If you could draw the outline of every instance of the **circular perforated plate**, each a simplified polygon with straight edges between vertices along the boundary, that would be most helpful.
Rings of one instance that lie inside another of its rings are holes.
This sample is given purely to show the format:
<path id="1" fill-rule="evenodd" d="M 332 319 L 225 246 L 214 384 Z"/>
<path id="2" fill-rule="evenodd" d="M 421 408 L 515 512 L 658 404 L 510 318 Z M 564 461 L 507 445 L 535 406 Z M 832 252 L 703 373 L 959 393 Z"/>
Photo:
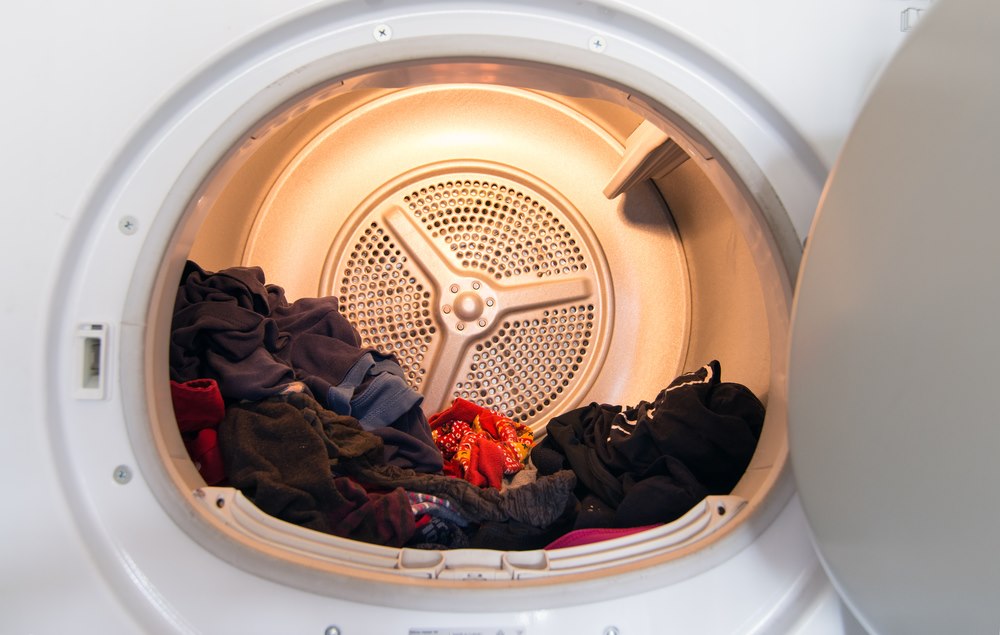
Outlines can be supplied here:
<path id="1" fill-rule="evenodd" d="M 408 381 L 415 388 L 419 389 L 427 372 L 425 360 L 438 332 L 438 322 L 431 313 L 432 287 L 420 270 L 391 238 L 381 222 L 373 221 L 358 232 L 346 260 L 342 257 L 337 269 L 344 274 L 336 290 L 343 312 L 360 333 L 364 345 L 395 354 L 403 367 Z"/>
<path id="2" fill-rule="evenodd" d="M 339 298 L 344 315 L 358 328 L 364 345 L 396 354 L 412 386 L 424 394 L 428 412 L 441 407 L 460 396 L 529 424 L 554 413 L 590 386 L 605 355 L 613 303 L 609 272 L 600 249 L 579 212 L 557 193 L 531 177 L 502 165 L 461 163 L 430 166 L 392 182 L 368 199 L 354 214 L 334 242 L 325 267 L 323 286 Z"/>

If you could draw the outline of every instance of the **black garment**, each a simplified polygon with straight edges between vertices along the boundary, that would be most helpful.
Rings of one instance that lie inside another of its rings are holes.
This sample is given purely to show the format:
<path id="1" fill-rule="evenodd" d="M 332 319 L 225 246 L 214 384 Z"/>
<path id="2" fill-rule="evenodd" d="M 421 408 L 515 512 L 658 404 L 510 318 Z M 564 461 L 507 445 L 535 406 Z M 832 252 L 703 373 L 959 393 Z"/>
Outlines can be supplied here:
<path id="1" fill-rule="evenodd" d="M 537 527 L 521 522 L 514 521 L 504 522 L 482 522 L 470 538 L 468 547 L 506 551 L 523 551 L 540 549 L 572 530 L 577 513 L 576 509 L 578 504 L 575 497 L 570 497 L 562 513 L 547 526 Z"/>
<path id="2" fill-rule="evenodd" d="M 410 542 L 404 545 L 409 548 L 431 550 L 440 550 L 469 548 L 469 538 L 461 527 L 443 518 L 427 518 L 426 524 L 418 525 Z"/>
<path id="3" fill-rule="evenodd" d="M 267 513 L 309 527 L 347 537 L 394 546 L 404 544 L 414 531 L 413 516 L 405 491 L 433 494 L 450 500 L 458 514 L 476 523 L 487 521 L 519 521 L 535 527 L 546 527 L 557 519 L 570 501 L 575 481 L 572 472 L 563 471 L 502 493 L 492 488 L 479 488 L 464 480 L 437 474 L 425 474 L 385 463 L 380 438 L 362 429 L 355 419 L 330 412 L 305 393 L 291 393 L 265 400 L 231 405 L 219 429 L 219 441 L 230 482 Z M 345 478 L 368 492 L 390 492 L 380 497 L 370 493 L 368 501 L 346 494 L 338 479 Z"/>
<path id="4" fill-rule="evenodd" d="M 666 522 L 680 517 L 710 493 L 695 477 L 682 461 L 672 456 L 666 455 L 658 459 L 638 476 L 628 473 L 623 476 L 623 497 L 615 512 L 614 527 L 637 527 Z M 722 490 L 713 493 L 724 493 Z"/>
<path id="5" fill-rule="evenodd" d="M 579 526 L 638 526 L 675 520 L 708 494 L 729 494 L 748 466 L 761 432 L 764 416 L 764 405 L 743 385 L 721 382 L 721 367 L 717 361 L 677 378 L 653 400 L 627 409 L 594 403 L 552 419 L 546 427 L 546 436 L 532 452 L 532 460 L 542 474 L 570 467 L 578 476 L 577 496 L 583 501 L 590 500 L 593 514 L 578 519 Z M 608 522 L 608 509 L 594 503 L 593 496 L 615 513 Z"/>
<path id="6" fill-rule="evenodd" d="M 406 492 L 399 487 L 386 493 L 369 493 L 357 483 L 337 473 L 337 466 L 343 461 L 366 459 L 375 462 L 382 460 L 382 439 L 362 431 L 355 419 L 339 416 L 322 408 L 305 393 L 293 393 L 262 401 L 231 406 L 219 427 L 219 444 L 229 482 L 266 513 L 295 524 L 344 537 L 391 546 L 401 546 L 411 538 L 414 530 L 414 519 Z"/>

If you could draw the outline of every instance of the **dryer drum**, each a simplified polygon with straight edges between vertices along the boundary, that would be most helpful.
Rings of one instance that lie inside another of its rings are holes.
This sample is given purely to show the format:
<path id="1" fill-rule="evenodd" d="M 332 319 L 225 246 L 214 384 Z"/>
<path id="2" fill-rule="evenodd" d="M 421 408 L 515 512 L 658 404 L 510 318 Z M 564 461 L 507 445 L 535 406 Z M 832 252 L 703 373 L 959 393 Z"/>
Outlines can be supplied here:
<path id="1" fill-rule="evenodd" d="M 788 280 L 763 213 L 722 157 L 668 110 L 587 74 L 551 67 L 455 61 L 381 68 L 330 81 L 293 98 L 245 133 L 206 177 L 175 234 L 194 237 L 182 256 L 213 272 L 233 266 L 258 266 L 290 299 L 333 296 L 366 345 L 396 356 L 408 384 L 423 395 L 428 416 L 461 397 L 529 425 L 539 439 L 550 417 L 593 402 L 628 405 L 651 399 L 678 374 L 720 359 L 725 380 L 744 384 L 766 402 L 774 370 L 772 354 L 786 333 Z M 240 566 L 293 585 L 312 588 L 310 571 L 363 579 L 427 579 L 431 589 L 453 579 L 552 582 L 667 563 L 731 533 L 764 502 L 785 458 L 784 422 L 766 424 L 754 461 L 731 495 L 709 498 L 675 523 L 574 551 L 418 551 L 358 543 L 296 527 L 263 514 L 231 487 L 207 487 L 183 450 L 175 422 L 155 417 L 153 435 L 187 505 L 205 522 L 191 533 Z"/>
<path id="2" fill-rule="evenodd" d="M 602 337 L 604 321 L 612 317 L 606 284 L 609 269 L 599 249 L 591 253 L 590 240 L 576 227 L 587 227 L 583 216 L 568 204 L 562 206 L 518 180 L 529 180 L 529 175 L 501 176 L 503 167 L 484 166 L 478 172 L 460 171 L 457 166 L 429 166 L 437 175 L 411 181 L 370 209 L 364 207 L 326 263 L 332 279 L 322 286 L 338 296 L 343 313 L 360 332 L 363 344 L 397 355 L 411 385 L 422 392 L 431 409 L 459 396 L 522 422 L 534 422 L 558 410 L 599 371 L 597 364 L 605 357 L 608 338 Z"/>

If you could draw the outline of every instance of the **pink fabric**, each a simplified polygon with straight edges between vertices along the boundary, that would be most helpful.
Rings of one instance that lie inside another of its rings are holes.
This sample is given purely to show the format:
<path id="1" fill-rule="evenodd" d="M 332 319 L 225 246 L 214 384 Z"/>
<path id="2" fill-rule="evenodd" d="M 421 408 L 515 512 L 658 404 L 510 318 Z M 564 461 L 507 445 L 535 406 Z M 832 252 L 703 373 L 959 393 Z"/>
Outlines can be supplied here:
<path id="1" fill-rule="evenodd" d="M 548 545 L 543 549 L 550 550 L 567 548 L 600 542 L 634 534 L 659 526 L 660 525 L 649 525 L 633 528 L 593 528 L 574 530 L 562 536 Z"/>

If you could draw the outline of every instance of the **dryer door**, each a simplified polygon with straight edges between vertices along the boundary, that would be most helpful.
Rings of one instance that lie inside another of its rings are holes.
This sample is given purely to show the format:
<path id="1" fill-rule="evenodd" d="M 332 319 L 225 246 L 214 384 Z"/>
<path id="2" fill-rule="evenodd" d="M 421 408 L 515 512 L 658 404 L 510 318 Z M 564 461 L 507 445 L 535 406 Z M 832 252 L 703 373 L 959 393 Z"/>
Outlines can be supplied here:
<path id="1" fill-rule="evenodd" d="M 873 91 L 829 181 L 807 245 L 794 308 L 789 373 L 790 442 L 793 468 L 820 555 L 846 602 L 870 631 L 881 633 L 997 633 L 1000 628 L 1000 330 L 1000 79 L 996 65 L 1000 57 L 1000 7 L 987 0 L 960 3 L 942 0 L 910 36 Z"/>

